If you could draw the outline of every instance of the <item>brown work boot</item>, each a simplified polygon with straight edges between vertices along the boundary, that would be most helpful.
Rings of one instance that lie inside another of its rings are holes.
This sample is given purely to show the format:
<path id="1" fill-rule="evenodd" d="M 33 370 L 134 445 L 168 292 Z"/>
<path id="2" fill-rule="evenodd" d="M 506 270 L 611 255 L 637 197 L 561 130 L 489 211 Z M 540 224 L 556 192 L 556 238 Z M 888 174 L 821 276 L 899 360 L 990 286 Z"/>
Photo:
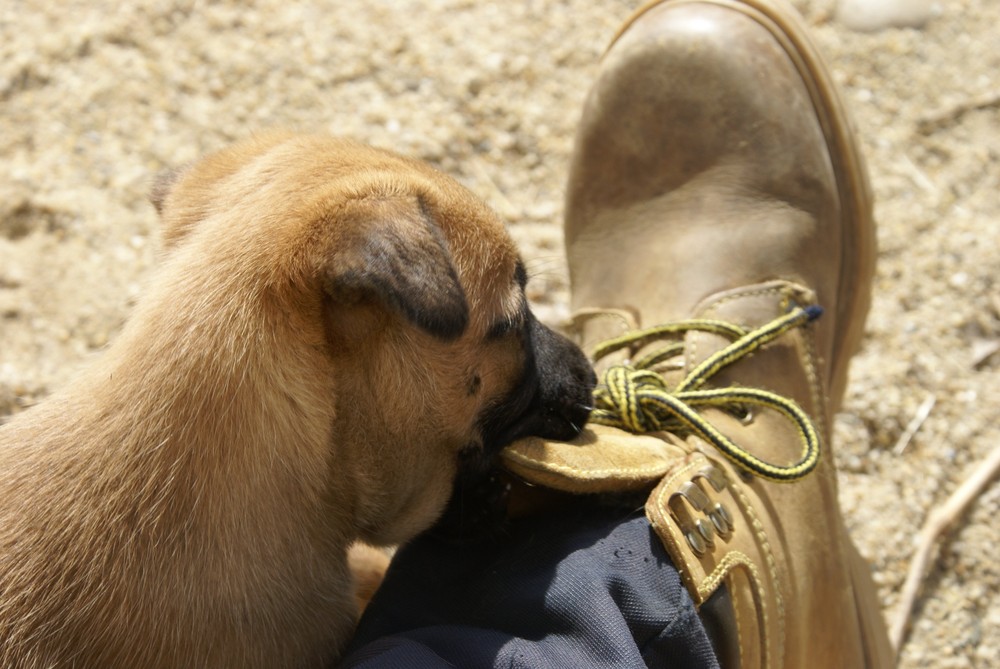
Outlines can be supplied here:
<path id="1" fill-rule="evenodd" d="M 870 573 L 849 539 L 839 510 L 829 422 L 843 395 L 849 360 L 859 344 L 868 307 L 875 252 L 870 193 L 865 169 L 835 87 L 795 11 L 781 0 L 668 0 L 647 5 L 625 24 L 606 55 L 584 108 L 569 182 L 565 231 L 575 320 L 585 350 L 612 338 L 597 350 L 599 368 L 624 362 L 607 376 L 593 422 L 648 434 L 637 437 L 612 427 L 595 427 L 576 441 L 577 451 L 541 441 L 520 444 L 504 455 L 507 466 L 527 479 L 576 493 L 655 487 L 646 506 L 648 516 L 701 609 L 724 667 L 884 667 L 893 662 Z"/>

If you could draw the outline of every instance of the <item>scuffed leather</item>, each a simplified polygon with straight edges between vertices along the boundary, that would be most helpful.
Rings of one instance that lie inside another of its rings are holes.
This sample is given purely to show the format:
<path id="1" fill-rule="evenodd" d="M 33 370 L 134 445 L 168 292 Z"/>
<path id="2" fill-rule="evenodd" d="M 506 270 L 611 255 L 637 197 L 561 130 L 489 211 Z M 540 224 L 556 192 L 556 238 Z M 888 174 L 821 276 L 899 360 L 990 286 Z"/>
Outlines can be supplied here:
<path id="1" fill-rule="evenodd" d="M 618 316 L 584 320 L 581 342 L 612 335 L 628 319 L 643 327 L 695 317 L 721 318 L 751 328 L 782 314 L 790 302 L 822 305 L 826 314 L 807 328 L 791 332 L 711 379 L 711 386 L 734 384 L 764 388 L 794 399 L 809 413 L 822 437 L 824 453 L 816 470 L 802 481 L 785 485 L 747 476 L 694 438 L 651 496 L 646 511 L 699 602 L 724 582 L 731 595 L 743 667 L 892 667 L 893 660 L 870 574 L 848 537 L 838 505 L 836 474 L 830 449 L 830 421 L 846 386 L 848 362 L 859 343 L 869 302 L 875 252 L 868 176 L 832 81 L 793 10 L 781 0 L 677 0 L 651 3 L 630 19 L 605 57 L 581 118 L 568 187 L 565 232 L 574 310 L 609 310 Z M 693 459 L 707 458 L 725 472 L 740 531 L 700 556 L 686 541 L 680 517 L 670 509 L 671 485 L 683 485 Z M 719 410 L 704 413 L 724 433 L 758 456 L 781 463 L 792 461 L 800 448 L 795 435 L 783 419 L 761 411 L 746 423 Z M 712 334 L 693 333 L 685 340 L 687 369 L 725 343 Z"/>

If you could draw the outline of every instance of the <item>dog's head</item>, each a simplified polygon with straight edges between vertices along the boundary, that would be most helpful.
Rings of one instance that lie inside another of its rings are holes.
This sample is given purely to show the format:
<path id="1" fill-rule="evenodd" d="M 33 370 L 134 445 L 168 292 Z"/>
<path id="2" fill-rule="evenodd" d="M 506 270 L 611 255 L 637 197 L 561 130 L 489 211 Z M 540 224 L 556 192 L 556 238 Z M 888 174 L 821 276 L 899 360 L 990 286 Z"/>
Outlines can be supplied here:
<path id="1" fill-rule="evenodd" d="M 325 437 L 331 506 L 347 507 L 362 537 L 371 542 L 398 542 L 427 527 L 441 511 L 450 494 L 460 461 L 489 460 L 509 441 L 530 435 L 561 439 L 574 437 L 588 417 L 594 374 L 579 349 L 535 320 L 525 298 L 526 272 L 510 237 L 497 217 L 466 189 L 424 164 L 340 139 L 271 134 L 237 145 L 158 182 L 152 198 L 163 219 L 165 253 L 197 244 L 210 263 L 224 259 L 233 267 L 219 272 L 255 284 L 239 290 L 240 299 L 261 300 L 277 330 L 243 335 L 287 338 L 273 343 L 304 359 L 326 397 L 293 397 L 290 401 L 327 407 L 329 418 Z"/>

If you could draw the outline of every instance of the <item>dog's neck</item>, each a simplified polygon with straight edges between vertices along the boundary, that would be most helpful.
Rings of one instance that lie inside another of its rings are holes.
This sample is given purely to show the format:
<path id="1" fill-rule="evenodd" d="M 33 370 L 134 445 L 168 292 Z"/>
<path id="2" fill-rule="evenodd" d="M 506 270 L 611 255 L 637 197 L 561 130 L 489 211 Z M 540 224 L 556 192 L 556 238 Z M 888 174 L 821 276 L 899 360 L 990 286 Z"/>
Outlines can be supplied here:
<path id="1" fill-rule="evenodd" d="M 107 446 L 144 460 L 178 483 L 170 496 L 182 500 L 188 492 L 214 487 L 213 508 L 224 508 L 228 502 L 245 509 L 265 499 L 267 508 L 295 505 L 294 513 L 321 512 L 338 486 L 331 486 L 331 458 L 336 457 L 329 439 L 333 408 L 332 380 L 317 376 L 319 352 L 303 344 L 303 331 L 287 332 L 301 324 L 282 322 L 282 309 L 262 304 L 260 296 L 227 295 L 224 288 L 192 296 L 172 312 L 162 308 L 141 309 L 109 352 L 98 373 L 109 375 L 111 382 L 97 377 L 92 402 L 102 413 L 93 417 L 104 424 L 93 428 L 107 433 Z M 310 510 L 300 508 L 305 500 L 317 506 Z"/>

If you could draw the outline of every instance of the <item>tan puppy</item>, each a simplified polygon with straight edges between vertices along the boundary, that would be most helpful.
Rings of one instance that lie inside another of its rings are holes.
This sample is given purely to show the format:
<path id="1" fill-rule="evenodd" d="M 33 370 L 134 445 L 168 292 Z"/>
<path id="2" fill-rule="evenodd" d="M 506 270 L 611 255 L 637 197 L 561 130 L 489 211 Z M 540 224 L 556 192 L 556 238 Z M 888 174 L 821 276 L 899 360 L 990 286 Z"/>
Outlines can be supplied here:
<path id="1" fill-rule="evenodd" d="M 345 552 L 356 538 L 378 545 L 404 542 L 433 523 L 449 497 L 459 463 L 488 457 L 517 436 L 573 437 L 587 417 L 592 374 L 579 350 L 538 324 L 525 306 L 524 271 L 511 240 L 496 217 L 464 188 L 421 163 L 336 139 L 270 134 L 222 151 L 159 185 L 153 199 L 163 218 L 165 258 L 122 333 L 97 364 L 64 390 L 0 428 L 0 667 L 18 668 L 319 667 L 333 660 L 352 629 L 354 608 Z"/>

